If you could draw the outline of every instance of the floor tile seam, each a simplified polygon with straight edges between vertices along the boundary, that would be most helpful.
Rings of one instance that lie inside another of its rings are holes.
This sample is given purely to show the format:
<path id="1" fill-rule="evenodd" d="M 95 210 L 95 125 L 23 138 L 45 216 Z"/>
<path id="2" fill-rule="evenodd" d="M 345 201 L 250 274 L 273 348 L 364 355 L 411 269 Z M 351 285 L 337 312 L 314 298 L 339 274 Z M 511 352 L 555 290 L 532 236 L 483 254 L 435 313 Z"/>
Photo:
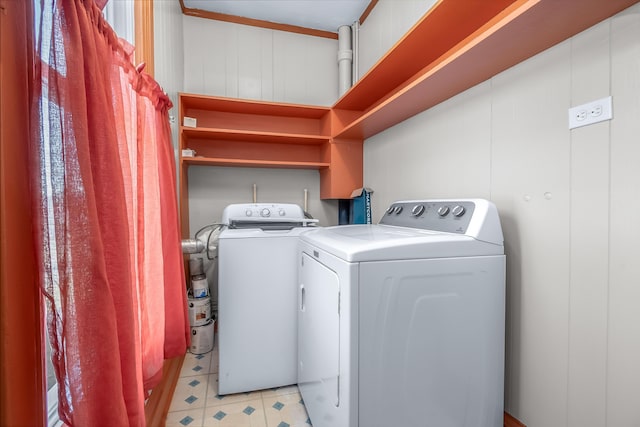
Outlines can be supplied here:
<path id="1" fill-rule="evenodd" d="M 209 387 L 211 379 L 211 375 L 207 373 L 206 378 L 207 378 L 206 383 L 204 398 L 204 401 L 202 409 L 202 417 L 201 415 L 202 422 L 202 426 L 204 426 L 205 422 L 207 404 L 209 389 Z"/>
<path id="2" fill-rule="evenodd" d="M 262 406 L 263 418 L 265 427 L 269 427 L 267 416 L 267 409 L 265 401 L 265 397 L 263 392 L 261 392 L 260 395 L 262 402 Z"/>

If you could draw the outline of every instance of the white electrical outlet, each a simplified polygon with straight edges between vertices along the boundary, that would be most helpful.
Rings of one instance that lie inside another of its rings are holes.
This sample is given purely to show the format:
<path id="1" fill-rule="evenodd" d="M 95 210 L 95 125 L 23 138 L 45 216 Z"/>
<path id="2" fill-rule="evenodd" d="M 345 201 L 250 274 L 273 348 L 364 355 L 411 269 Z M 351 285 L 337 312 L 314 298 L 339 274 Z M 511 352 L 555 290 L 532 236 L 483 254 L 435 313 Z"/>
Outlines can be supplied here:
<path id="1" fill-rule="evenodd" d="M 610 96 L 592 102 L 573 107 L 568 109 L 569 119 L 569 129 L 580 127 L 603 121 L 612 119 L 612 97 Z"/>

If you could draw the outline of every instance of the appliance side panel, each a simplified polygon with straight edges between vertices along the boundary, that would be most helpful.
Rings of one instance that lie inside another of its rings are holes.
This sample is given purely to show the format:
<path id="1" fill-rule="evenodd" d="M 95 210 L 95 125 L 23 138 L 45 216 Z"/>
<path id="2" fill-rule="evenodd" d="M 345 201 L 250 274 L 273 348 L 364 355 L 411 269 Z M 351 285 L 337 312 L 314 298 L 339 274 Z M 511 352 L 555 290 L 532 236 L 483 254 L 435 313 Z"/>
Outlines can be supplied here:
<path id="1" fill-rule="evenodd" d="M 503 409 L 505 301 L 505 256 L 493 256 L 361 263 L 361 277 L 359 298 L 360 348 L 359 417 L 361 426 L 380 427 L 392 425 L 445 427 L 449 426 L 490 427 L 502 425 Z"/>
<path id="2" fill-rule="evenodd" d="M 296 236 L 287 237 L 253 238 L 221 238 L 219 242 L 218 327 L 219 351 L 219 394 L 234 393 L 294 384 L 297 378 L 296 362 L 297 358 L 297 331 L 296 294 L 297 272 L 296 257 L 298 240 Z M 260 355 L 260 364 L 255 363 L 255 355 Z M 234 233 L 234 229 L 223 233 Z"/>

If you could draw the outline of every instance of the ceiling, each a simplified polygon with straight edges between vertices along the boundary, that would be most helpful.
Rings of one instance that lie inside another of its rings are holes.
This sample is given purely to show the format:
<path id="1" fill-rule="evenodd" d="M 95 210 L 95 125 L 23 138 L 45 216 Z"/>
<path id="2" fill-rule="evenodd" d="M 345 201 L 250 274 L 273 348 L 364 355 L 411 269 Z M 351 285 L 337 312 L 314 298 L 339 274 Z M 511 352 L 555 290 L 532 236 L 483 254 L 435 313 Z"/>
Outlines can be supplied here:
<path id="1" fill-rule="evenodd" d="M 184 8 L 196 9 L 248 18 L 261 20 L 332 32 L 336 32 L 341 25 L 350 25 L 359 19 L 372 0 L 183 0 Z"/>

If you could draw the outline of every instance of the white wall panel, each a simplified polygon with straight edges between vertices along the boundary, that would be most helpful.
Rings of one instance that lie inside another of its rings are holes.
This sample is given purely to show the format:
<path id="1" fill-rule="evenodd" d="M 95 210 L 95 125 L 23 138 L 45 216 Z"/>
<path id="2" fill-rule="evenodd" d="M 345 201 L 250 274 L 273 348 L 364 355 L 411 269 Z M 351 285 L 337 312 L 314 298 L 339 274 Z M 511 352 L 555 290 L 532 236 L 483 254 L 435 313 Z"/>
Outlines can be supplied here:
<path id="1" fill-rule="evenodd" d="M 611 123 L 611 162 L 609 259 L 610 265 L 607 372 L 607 426 L 640 426 L 640 420 L 640 363 L 640 253 L 638 242 L 640 238 L 640 222 L 636 221 L 640 207 L 640 5 L 636 5 L 613 19 L 611 23 L 611 89 L 614 102 L 614 119 Z"/>
<path id="2" fill-rule="evenodd" d="M 274 35 L 274 97 L 285 102 L 293 102 L 302 103 L 301 100 L 307 98 L 307 85 L 305 79 L 299 77 L 304 74 L 308 57 L 306 42 L 305 39 L 290 33 L 280 32 Z"/>
<path id="3" fill-rule="evenodd" d="M 309 201 L 308 212 L 324 226 L 337 224 L 337 201 L 319 202 L 319 174 L 317 170 L 279 169 L 242 168 L 228 167 L 197 166 L 190 166 L 189 171 L 189 196 L 190 228 L 192 234 L 204 225 L 220 221 L 223 209 L 228 205 L 234 203 L 253 203 L 253 183 L 257 184 L 257 196 L 258 202 L 270 203 L 274 202 L 291 203 L 304 207 L 304 189 L 308 190 Z"/>
<path id="4" fill-rule="evenodd" d="M 180 5 L 173 2 L 160 1 L 154 3 L 154 77 L 171 98 L 175 105 L 177 105 L 177 93 L 182 90 L 184 75 L 183 60 L 184 62 L 182 14 Z"/>
<path id="5" fill-rule="evenodd" d="M 608 290 L 608 249 L 609 203 L 608 199 L 610 166 L 609 121 L 571 130 L 571 254 L 569 262 L 571 268 L 569 326 L 568 427 L 598 427 L 606 425 L 606 369 Z M 606 21 L 573 38 L 571 42 L 571 105 L 577 105 L 605 97 L 610 95 L 610 56 L 609 41 L 610 21 Z"/>
<path id="6" fill-rule="evenodd" d="M 367 73 L 370 69 L 379 59 L 385 51 L 381 48 L 383 34 L 388 25 L 384 25 L 384 14 L 380 13 L 378 8 L 382 8 L 382 2 L 379 1 L 377 5 L 359 28 L 358 37 L 358 52 L 356 58 L 358 61 L 358 79 Z"/>
<path id="7" fill-rule="evenodd" d="M 437 0 L 380 0 L 360 28 L 359 37 L 359 70 L 360 77 L 367 73 L 372 66 L 430 9 L 435 4 Z"/>
<path id="8" fill-rule="evenodd" d="M 178 110 L 178 92 L 182 91 L 184 77 L 183 31 L 182 11 L 178 2 L 156 1 L 154 5 L 154 77 L 165 91 L 173 103 L 173 108 L 168 112 L 171 119 L 172 141 L 174 146 L 177 166 L 178 151 L 178 132 L 179 126 L 177 122 Z"/>
<path id="9" fill-rule="evenodd" d="M 377 219 L 389 202 L 399 198 L 476 196 L 490 198 L 498 205 L 503 225 L 507 258 L 507 329 L 506 410 L 529 427 L 566 426 L 640 426 L 639 394 L 640 380 L 640 252 L 637 248 L 640 232 L 635 213 L 640 207 L 640 4 L 504 72 L 486 82 L 365 141 L 365 184 L 373 188 L 374 215 Z M 612 94 L 614 119 L 610 121 L 569 131 L 567 108 Z M 372 16 L 368 30 L 373 40 L 389 28 L 376 29 L 385 19 Z M 463 173 L 448 173 L 463 165 Z"/>
<path id="10" fill-rule="evenodd" d="M 258 32 L 261 47 L 259 51 L 261 68 L 259 84 L 260 90 L 260 99 L 267 100 L 274 99 L 274 70 L 273 39 L 270 35 L 269 30 L 263 29 Z"/>
<path id="11" fill-rule="evenodd" d="M 526 424 L 532 426 L 566 425 L 567 412 L 567 366 L 569 251 L 569 167 L 570 155 L 566 108 L 569 104 L 570 44 L 566 42 L 507 71 L 493 79 L 492 110 L 492 196 L 504 220 L 504 234 L 510 245 L 507 255 L 508 285 L 508 305 L 519 305 L 518 310 L 510 309 L 507 321 L 511 323 L 508 356 L 506 407 L 511 413 L 513 402 L 527 402 L 517 412 Z M 519 257 L 511 258 L 512 252 L 517 252 Z"/>
<path id="12" fill-rule="evenodd" d="M 184 16 L 184 86 L 186 92 L 251 99 L 319 105 L 332 105 L 338 97 L 337 78 L 337 40 L 279 31 L 188 16 Z"/>
<path id="13" fill-rule="evenodd" d="M 224 50 L 224 40 L 215 32 L 220 27 L 207 28 L 207 21 L 187 16 L 183 16 L 183 28 L 184 60 L 183 64 L 184 74 L 184 81 L 183 86 L 185 92 L 194 93 L 204 92 L 205 60 L 212 56 L 208 54 L 209 50 L 219 52 Z M 226 80 L 224 69 L 225 61 L 213 61 L 217 68 L 207 67 L 209 72 L 217 76 L 216 81 L 221 81 L 222 86 L 217 93 L 223 93 Z M 206 43 L 199 35 L 207 33 L 207 38 Z M 218 52 L 218 56 L 223 55 Z"/>
<path id="14" fill-rule="evenodd" d="M 107 21 L 119 37 L 127 40 L 130 44 L 135 45 L 135 23 L 134 0 L 120 0 L 116 2 L 112 1 L 107 1 L 103 9 L 103 15 Z"/>
<path id="15" fill-rule="evenodd" d="M 373 202 L 373 214 L 376 219 L 380 218 L 390 203 L 396 200 L 407 199 L 449 197 L 490 197 L 490 104 L 484 100 L 491 88 L 487 82 L 470 89 L 468 98 L 456 97 L 424 113 L 409 119 L 398 125 L 367 140 L 364 162 L 366 166 L 364 178 L 365 185 L 374 189 Z"/>
<path id="16" fill-rule="evenodd" d="M 338 98 L 337 40 L 302 35 L 284 32 L 274 32 L 274 97 L 278 100 L 285 102 L 319 105 L 332 105 Z"/>
<path id="17" fill-rule="evenodd" d="M 207 94 L 218 88 L 221 82 L 218 82 L 216 77 L 209 72 L 209 66 L 217 67 L 217 63 L 224 66 L 223 70 L 224 74 L 224 92 L 219 94 L 224 96 L 238 98 L 239 94 L 238 83 L 240 79 L 239 58 L 242 56 L 255 54 L 254 52 L 241 50 L 244 46 L 239 45 L 239 41 L 238 32 L 245 29 L 233 24 L 213 21 L 214 23 L 219 24 L 221 28 L 216 28 L 215 35 L 222 44 L 221 50 L 207 49 L 199 53 L 206 55 L 203 71 L 204 87 L 204 93 Z M 206 36 L 201 40 L 206 44 L 210 40 Z M 247 28 L 251 30 L 254 28 Z"/>

